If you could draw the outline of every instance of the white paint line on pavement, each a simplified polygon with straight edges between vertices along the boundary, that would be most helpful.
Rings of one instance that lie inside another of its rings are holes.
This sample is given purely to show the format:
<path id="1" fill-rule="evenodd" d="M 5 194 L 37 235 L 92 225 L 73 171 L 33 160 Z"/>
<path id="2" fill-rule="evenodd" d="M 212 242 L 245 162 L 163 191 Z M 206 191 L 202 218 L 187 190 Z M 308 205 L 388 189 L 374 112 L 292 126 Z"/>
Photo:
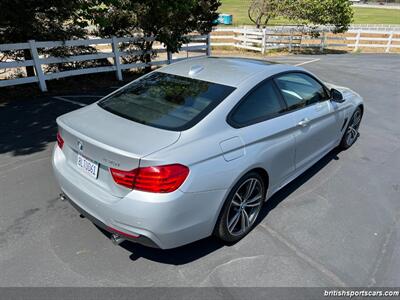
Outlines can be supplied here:
<path id="1" fill-rule="evenodd" d="M 306 60 L 311 58 L 309 57 L 305 57 L 293 55 L 294 56 L 279 56 L 271 57 L 268 59 L 284 60 Z"/>
<path id="2" fill-rule="evenodd" d="M 74 98 L 101 98 L 105 96 L 97 95 L 70 95 L 65 97 Z"/>
<path id="3" fill-rule="evenodd" d="M 47 156 L 45 157 L 40 158 L 30 161 L 26 161 L 11 168 L 0 172 L 0 179 L 2 179 L 9 175 L 4 175 L 7 173 L 15 170 L 25 166 L 28 165 L 43 161 L 48 161 L 49 159 L 49 157 Z"/>
<path id="4" fill-rule="evenodd" d="M 316 59 L 312 60 L 300 63 L 295 65 L 296 66 L 300 66 L 311 63 L 316 62 L 322 60 L 320 59 Z"/>
<path id="5" fill-rule="evenodd" d="M 81 106 L 82 107 L 86 106 L 88 104 L 86 104 L 76 101 L 64 98 L 64 97 L 59 96 L 55 96 L 52 98 L 59 100 L 70 103 Z"/>

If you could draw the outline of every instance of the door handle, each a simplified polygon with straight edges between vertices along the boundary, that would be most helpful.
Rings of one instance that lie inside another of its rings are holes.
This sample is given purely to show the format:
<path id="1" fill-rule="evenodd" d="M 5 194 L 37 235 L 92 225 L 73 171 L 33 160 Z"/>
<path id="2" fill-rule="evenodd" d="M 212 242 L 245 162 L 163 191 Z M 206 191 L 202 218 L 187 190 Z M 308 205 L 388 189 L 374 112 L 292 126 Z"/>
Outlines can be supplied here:
<path id="1" fill-rule="evenodd" d="M 306 118 L 302 119 L 302 120 L 298 122 L 298 126 L 304 127 L 308 126 L 308 125 L 310 121 L 308 118 Z"/>

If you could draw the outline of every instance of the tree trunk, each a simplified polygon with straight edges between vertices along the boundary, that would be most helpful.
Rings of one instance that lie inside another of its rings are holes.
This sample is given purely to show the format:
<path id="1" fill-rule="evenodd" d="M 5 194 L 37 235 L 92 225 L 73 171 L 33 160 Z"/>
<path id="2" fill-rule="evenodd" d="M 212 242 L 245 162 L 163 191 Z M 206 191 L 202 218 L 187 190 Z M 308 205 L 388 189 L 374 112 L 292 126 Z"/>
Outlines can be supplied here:
<path id="1" fill-rule="evenodd" d="M 143 47 L 146 52 L 142 57 L 142 62 L 146 63 L 150 63 L 151 61 L 151 52 L 150 52 L 152 49 L 153 42 L 145 42 L 144 47 Z M 151 72 L 151 66 L 149 65 L 145 67 L 144 70 L 146 73 Z M 150 53 L 148 53 L 149 51 Z"/>
<path id="2" fill-rule="evenodd" d="M 146 63 L 150 63 L 151 61 L 151 54 L 147 53 L 144 56 L 144 62 Z M 145 70 L 146 74 L 147 73 L 151 72 L 151 66 L 149 65 L 147 66 L 146 66 L 144 70 Z"/>
<path id="3" fill-rule="evenodd" d="M 269 15 L 268 18 L 267 16 L 264 22 L 264 26 L 268 26 L 267 25 L 269 21 L 270 17 Z"/>
<path id="4" fill-rule="evenodd" d="M 256 28 L 259 29 L 261 24 L 260 25 L 262 16 L 261 14 L 256 20 Z"/>
<path id="5" fill-rule="evenodd" d="M 34 66 L 27 66 L 25 67 L 26 69 L 27 77 L 31 77 L 35 76 Z M 23 50 L 24 55 L 24 59 L 27 60 L 32 60 L 32 56 L 30 51 L 29 49 L 25 49 Z"/>

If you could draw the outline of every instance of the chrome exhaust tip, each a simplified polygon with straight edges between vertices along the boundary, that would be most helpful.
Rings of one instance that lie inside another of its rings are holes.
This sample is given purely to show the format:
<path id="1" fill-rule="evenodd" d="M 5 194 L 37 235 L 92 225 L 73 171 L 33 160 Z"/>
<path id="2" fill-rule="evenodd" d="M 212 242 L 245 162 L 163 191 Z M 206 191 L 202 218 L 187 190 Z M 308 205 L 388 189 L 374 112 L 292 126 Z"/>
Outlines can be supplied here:
<path id="1" fill-rule="evenodd" d="M 60 193 L 59 196 L 60 200 L 62 201 L 66 201 L 67 199 L 65 194 L 64 193 Z"/>
<path id="2" fill-rule="evenodd" d="M 114 245 L 118 245 L 122 243 L 122 242 L 126 240 L 120 236 L 116 234 L 112 234 L 111 236 L 111 240 Z"/>

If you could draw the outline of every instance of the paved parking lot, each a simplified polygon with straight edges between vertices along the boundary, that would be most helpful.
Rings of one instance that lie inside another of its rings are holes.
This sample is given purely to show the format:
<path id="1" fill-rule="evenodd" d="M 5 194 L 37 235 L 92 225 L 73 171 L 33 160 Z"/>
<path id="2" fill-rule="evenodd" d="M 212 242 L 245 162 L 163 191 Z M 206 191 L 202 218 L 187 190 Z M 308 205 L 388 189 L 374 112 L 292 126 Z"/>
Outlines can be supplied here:
<path id="1" fill-rule="evenodd" d="M 102 92 L 86 95 L 64 95 L 27 101 L 13 101 L 0 107 L 0 286 L 400 286 L 400 91 L 400 55 L 366 55 L 333 55 L 280 57 L 268 59 L 302 66 L 312 71 L 326 81 L 351 87 L 365 97 L 366 109 L 358 142 L 348 151 L 330 153 L 312 168 L 268 201 L 262 212 L 259 225 L 245 238 L 230 248 L 210 238 L 176 249 L 165 251 L 147 248 L 127 242 L 115 247 L 103 233 L 76 212 L 69 204 L 58 199 L 59 190 L 52 175 L 50 157 L 55 138 L 55 117 L 97 100 Z"/>

